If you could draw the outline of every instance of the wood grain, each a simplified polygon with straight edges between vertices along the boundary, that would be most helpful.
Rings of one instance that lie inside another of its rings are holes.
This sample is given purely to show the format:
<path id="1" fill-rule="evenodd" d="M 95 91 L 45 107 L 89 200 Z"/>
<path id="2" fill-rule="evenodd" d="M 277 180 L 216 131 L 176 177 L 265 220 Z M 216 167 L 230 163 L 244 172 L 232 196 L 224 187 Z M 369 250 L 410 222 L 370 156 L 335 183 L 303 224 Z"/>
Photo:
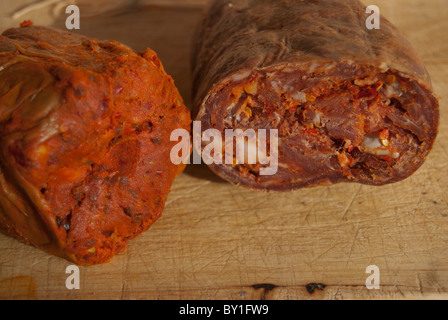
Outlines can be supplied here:
<path id="1" fill-rule="evenodd" d="M 416 47 L 425 62 L 432 77 L 436 93 L 442 98 L 440 134 L 433 150 L 424 166 L 406 181 L 382 187 L 346 184 L 302 190 L 281 194 L 260 193 L 232 186 L 216 177 L 205 165 L 189 166 L 175 182 L 162 217 L 150 230 L 130 243 L 127 251 L 105 265 L 81 268 L 81 290 L 69 291 L 65 286 L 67 262 L 0 234 L 0 298 L 13 299 L 20 297 L 35 299 L 344 299 L 448 299 L 448 127 L 447 123 L 448 69 L 448 10 L 444 0 L 381 0 L 376 2 L 383 14 L 392 20 Z M 81 33 L 101 38 L 121 41 L 139 50 L 149 46 L 158 52 L 168 72 L 172 74 L 186 102 L 190 104 L 189 54 L 192 34 L 201 14 L 200 5 L 204 1 L 198 0 L 191 6 L 184 6 L 188 2 L 178 1 L 180 6 L 163 6 L 129 7 L 121 11 L 87 12 L 81 23 Z M 377 265 L 380 269 L 381 290 L 368 290 L 365 285 L 367 265 Z M 64 27 L 62 17 L 51 18 L 49 13 L 46 20 L 38 23 Z M 308 283 L 324 283 L 326 287 L 311 294 L 305 289 Z M 18 22 L 1 18 L 3 28 Z M 2 12 L 9 14 L 14 10 L 2 3 Z M 20 8 L 20 0 L 13 3 Z"/>

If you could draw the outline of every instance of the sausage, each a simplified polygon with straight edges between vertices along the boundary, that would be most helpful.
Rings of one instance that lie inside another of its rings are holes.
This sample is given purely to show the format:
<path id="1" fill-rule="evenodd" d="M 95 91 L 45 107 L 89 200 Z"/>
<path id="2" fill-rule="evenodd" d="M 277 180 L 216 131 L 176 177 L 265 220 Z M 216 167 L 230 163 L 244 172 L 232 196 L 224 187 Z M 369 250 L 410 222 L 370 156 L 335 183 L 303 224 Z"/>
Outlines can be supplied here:
<path id="1" fill-rule="evenodd" d="M 211 169 L 226 180 L 251 189 L 281 191 L 346 182 L 380 185 L 397 182 L 410 176 L 422 165 L 432 148 L 438 131 L 439 113 L 438 101 L 433 92 L 430 78 L 424 64 L 410 44 L 387 19 L 381 18 L 380 30 L 366 28 L 366 7 L 356 0 L 263 0 L 215 0 L 208 6 L 195 37 L 193 60 L 194 98 L 194 118 L 201 122 L 202 130 L 215 129 L 223 133 L 228 129 L 278 130 L 278 171 L 271 175 L 261 175 L 260 171 L 264 164 L 256 163 L 210 164 Z M 198 149 L 205 148 L 203 142 Z"/>
<path id="2" fill-rule="evenodd" d="M 141 53 L 115 41 L 103 41 L 51 28 L 36 26 L 5 30 L 0 40 L 0 230 L 40 249 L 80 265 L 90 265 L 108 262 L 115 255 L 125 250 L 127 243 L 150 227 L 160 216 L 173 181 L 184 167 L 175 165 L 170 161 L 171 131 L 178 128 L 190 130 L 191 116 L 176 88 L 171 77 L 167 75 L 155 52 L 149 49 Z"/>

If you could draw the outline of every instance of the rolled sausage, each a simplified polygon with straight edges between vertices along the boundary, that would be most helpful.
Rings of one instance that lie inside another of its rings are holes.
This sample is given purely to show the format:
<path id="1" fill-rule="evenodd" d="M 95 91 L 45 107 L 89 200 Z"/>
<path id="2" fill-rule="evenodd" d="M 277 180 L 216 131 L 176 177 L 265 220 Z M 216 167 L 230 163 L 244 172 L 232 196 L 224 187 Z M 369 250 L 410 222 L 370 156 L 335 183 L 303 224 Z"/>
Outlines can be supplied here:
<path id="1" fill-rule="evenodd" d="M 89 265 L 107 262 L 116 254 L 125 250 L 127 242 L 149 228 L 161 215 L 165 201 L 175 177 L 184 168 L 171 164 L 170 151 L 173 144 L 170 140 L 171 131 L 178 128 L 190 130 L 191 116 L 176 88 L 171 77 L 166 74 L 156 54 L 150 49 L 140 54 L 115 41 L 102 41 L 51 28 L 30 26 L 5 31 L 0 39 L 0 230 L 40 249 L 82 265 Z"/>
<path id="2" fill-rule="evenodd" d="M 284 191 L 305 187 L 342 182 L 355 182 L 373 185 L 382 185 L 402 180 L 413 174 L 423 163 L 431 149 L 437 134 L 439 117 L 438 102 L 433 93 L 430 77 L 422 61 L 410 44 L 388 20 L 382 17 L 379 30 L 366 28 L 367 8 L 357 0 L 231 0 L 215 0 L 209 5 L 196 35 L 193 59 L 194 95 L 194 117 L 201 122 L 202 130 L 215 129 L 224 134 L 225 130 L 274 129 L 278 131 L 278 171 L 271 175 L 261 175 L 260 170 L 267 165 L 259 163 L 210 164 L 211 169 L 230 182 L 253 189 Z"/>

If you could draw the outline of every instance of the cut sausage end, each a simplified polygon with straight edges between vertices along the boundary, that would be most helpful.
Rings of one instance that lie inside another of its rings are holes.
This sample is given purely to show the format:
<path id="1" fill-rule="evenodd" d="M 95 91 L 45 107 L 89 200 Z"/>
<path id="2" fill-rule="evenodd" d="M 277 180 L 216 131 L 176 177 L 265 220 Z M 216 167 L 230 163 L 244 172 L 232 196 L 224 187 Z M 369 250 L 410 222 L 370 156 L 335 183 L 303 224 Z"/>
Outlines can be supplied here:
<path id="1" fill-rule="evenodd" d="M 293 70 L 273 68 L 243 73 L 244 77 L 232 77 L 221 82 L 200 108 L 198 119 L 205 125 L 205 129 L 214 128 L 223 132 L 227 129 L 277 129 L 279 136 L 278 172 L 271 176 L 260 176 L 260 169 L 267 165 L 255 164 L 210 165 L 214 171 L 225 178 L 238 184 L 252 188 L 271 190 L 287 190 L 320 184 L 350 181 L 376 185 L 381 185 L 398 181 L 407 177 L 420 167 L 430 150 L 437 134 L 438 118 L 437 102 L 429 90 L 415 80 L 394 70 L 381 70 L 374 67 L 340 63 L 315 66 L 311 74 L 307 66 L 299 66 Z"/>

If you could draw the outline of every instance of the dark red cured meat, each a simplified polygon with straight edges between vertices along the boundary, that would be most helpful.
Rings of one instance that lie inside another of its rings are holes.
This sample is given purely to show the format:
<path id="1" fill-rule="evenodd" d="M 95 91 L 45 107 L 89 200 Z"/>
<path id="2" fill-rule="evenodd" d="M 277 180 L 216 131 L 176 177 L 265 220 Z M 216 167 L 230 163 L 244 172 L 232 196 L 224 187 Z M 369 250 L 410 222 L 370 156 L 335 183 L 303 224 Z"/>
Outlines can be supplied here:
<path id="1" fill-rule="evenodd" d="M 365 25 L 368 15 L 365 6 L 356 0 L 237 0 L 233 1 L 215 0 L 209 5 L 196 35 L 193 58 L 194 96 L 194 118 L 202 123 L 202 130 L 214 128 L 224 133 L 224 129 L 279 129 L 279 170 L 274 176 L 263 176 L 259 174 L 260 165 L 235 164 L 231 165 L 211 164 L 211 169 L 228 181 L 248 188 L 280 191 L 348 181 L 374 185 L 382 185 L 402 180 L 413 174 L 425 161 L 437 136 L 439 117 L 438 102 L 433 93 L 430 77 L 422 61 L 412 46 L 386 18 L 382 17 L 380 30 L 368 30 Z M 381 139 L 379 134 L 388 131 L 388 139 Z"/>

